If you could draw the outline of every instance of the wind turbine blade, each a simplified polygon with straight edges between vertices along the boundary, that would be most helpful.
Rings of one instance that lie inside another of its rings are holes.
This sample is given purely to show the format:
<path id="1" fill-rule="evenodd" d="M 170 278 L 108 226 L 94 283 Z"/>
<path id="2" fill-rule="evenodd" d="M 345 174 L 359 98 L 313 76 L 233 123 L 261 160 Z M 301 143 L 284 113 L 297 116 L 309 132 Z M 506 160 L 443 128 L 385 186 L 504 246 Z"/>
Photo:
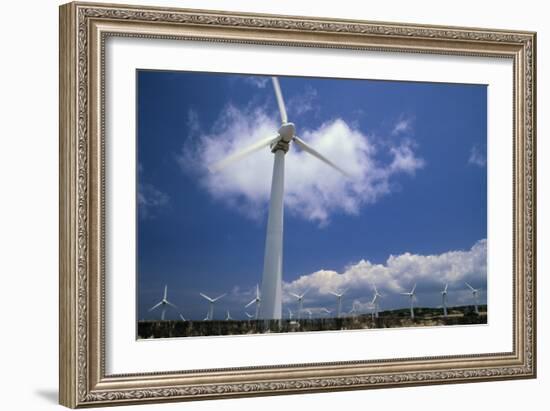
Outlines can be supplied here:
<path id="1" fill-rule="evenodd" d="M 166 304 L 167 304 L 176 309 L 177 309 L 177 306 L 170 302 L 166 300 L 165 299 Z"/>
<path id="2" fill-rule="evenodd" d="M 211 302 L 214 302 L 213 299 L 202 293 L 198 293 L 201 294 L 199 295 Z"/>
<path id="3" fill-rule="evenodd" d="M 446 293 L 448 288 L 448 284 L 446 284 L 445 287 L 444 292 Z"/>
<path id="4" fill-rule="evenodd" d="M 225 293 L 213 299 L 212 302 L 216 302 L 217 301 L 223 297 L 227 295 L 227 293 Z"/>
<path id="5" fill-rule="evenodd" d="M 417 284 L 415 283 L 411 291 L 411 294 L 414 294 Z"/>
<path id="6" fill-rule="evenodd" d="M 404 292 L 406 293 L 398 293 L 401 295 L 405 296 L 409 296 L 412 294 L 410 293 Z"/>
<path id="7" fill-rule="evenodd" d="M 288 293 L 298 299 L 302 298 L 298 295 L 291 292 Z"/>
<path id="8" fill-rule="evenodd" d="M 260 293 L 259 286 L 257 283 L 256 290 L 256 298 L 259 299 L 260 299 Z"/>
<path id="9" fill-rule="evenodd" d="M 148 310 L 150 312 L 157 308 L 161 305 L 162 305 L 162 301 L 152 307 Z"/>
<path id="10" fill-rule="evenodd" d="M 219 171 L 225 167 L 247 156 L 252 153 L 270 145 L 272 143 L 279 139 L 281 137 L 277 136 L 272 136 L 258 141 L 247 147 L 232 154 L 220 161 L 211 165 L 208 167 L 209 171 L 213 173 Z"/>
<path id="11" fill-rule="evenodd" d="M 253 304 L 256 300 L 254 299 L 251 301 L 246 305 L 245 304 L 245 308 L 247 308 Z"/>
<path id="12" fill-rule="evenodd" d="M 475 290 L 469 283 L 465 282 L 466 286 L 471 290 L 474 291 Z"/>
<path id="13" fill-rule="evenodd" d="M 284 101 L 278 78 L 276 77 L 272 77 L 272 80 L 280 113 L 282 123 L 287 123 L 288 119 L 287 115 Z"/>
<path id="14" fill-rule="evenodd" d="M 349 173 L 342 169 L 310 146 L 304 141 L 299 138 L 300 137 L 295 136 L 294 141 L 300 148 L 308 153 L 313 156 L 324 162 L 344 175 L 348 177 L 351 177 Z"/>
<path id="15" fill-rule="evenodd" d="M 168 298 L 167 297 L 167 285 L 165 285 L 164 292 L 164 299 Z"/>
<path id="16" fill-rule="evenodd" d="M 329 293 L 337 297 L 340 297 L 340 295 L 335 292 L 329 291 Z"/>

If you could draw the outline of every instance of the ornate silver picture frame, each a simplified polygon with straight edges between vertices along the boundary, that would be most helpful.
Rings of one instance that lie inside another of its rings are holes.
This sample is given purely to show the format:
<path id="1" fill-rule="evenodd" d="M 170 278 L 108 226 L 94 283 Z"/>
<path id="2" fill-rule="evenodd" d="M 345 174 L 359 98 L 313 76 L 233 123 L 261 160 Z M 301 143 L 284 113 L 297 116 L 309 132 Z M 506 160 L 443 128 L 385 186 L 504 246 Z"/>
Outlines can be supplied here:
<path id="1" fill-rule="evenodd" d="M 536 378 L 536 33 L 529 32 L 298 17 L 86 3 L 70 3 L 60 7 L 60 372 L 60 403 L 71 408 L 153 402 L 178 401 L 436 384 Z M 445 56 L 502 59 L 513 63 L 512 75 L 509 82 L 512 89 L 513 109 L 510 113 L 512 158 L 503 160 L 511 165 L 512 231 L 513 245 L 508 251 L 512 258 L 511 311 L 508 315 L 511 326 L 511 350 L 457 355 L 453 354 L 339 361 L 291 362 L 262 365 L 243 364 L 239 366 L 162 371 L 145 369 L 137 373 L 109 373 L 106 367 L 108 316 L 105 308 L 109 274 L 106 220 L 108 175 L 106 168 L 109 146 L 106 142 L 105 108 L 110 85 L 105 76 L 106 60 L 112 57 L 106 50 L 106 42 L 114 38 L 249 45 L 260 47 L 279 47 L 344 50 L 411 55 L 418 57 Z"/>

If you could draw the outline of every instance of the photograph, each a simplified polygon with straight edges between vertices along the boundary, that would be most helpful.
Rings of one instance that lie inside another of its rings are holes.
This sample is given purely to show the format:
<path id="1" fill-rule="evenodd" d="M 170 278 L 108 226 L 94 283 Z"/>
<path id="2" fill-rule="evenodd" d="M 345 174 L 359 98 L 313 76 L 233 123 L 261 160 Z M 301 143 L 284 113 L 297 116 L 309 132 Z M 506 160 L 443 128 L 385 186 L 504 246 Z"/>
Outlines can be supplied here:
<path id="1" fill-rule="evenodd" d="M 308 332 L 335 332 L 403 327 L 486 325 L 488 321 L 487 274 L 487 85 L 406 81 L 136 69 L 136 338 L 142 339 Z"/>

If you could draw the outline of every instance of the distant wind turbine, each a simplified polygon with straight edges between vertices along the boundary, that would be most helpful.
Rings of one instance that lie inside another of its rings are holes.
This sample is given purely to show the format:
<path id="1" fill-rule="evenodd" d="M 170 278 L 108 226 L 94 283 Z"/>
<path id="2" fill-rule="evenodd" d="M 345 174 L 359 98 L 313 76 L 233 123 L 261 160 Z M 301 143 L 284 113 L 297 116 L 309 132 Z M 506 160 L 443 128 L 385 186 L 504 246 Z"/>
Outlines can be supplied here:
<path id="1" fill-rule="evenodd" d="M 310 309 L 306 309 L 305 311 L 308 315 L 309 320 L 313 319 L 312 318 L 313 313 L 312 312 Z"/>
<path id="2" fill-rule="evenodd" d="M 307 290 L 302 293 L 303 294 L 288 293 L 293 296 L 297 299 L 298 305 L 298 319 L 301 319 L 303 310 L 303 299 L 305 295 L 309 290 Z"/>
<path id="3" fill-rule="evenodd" d="M 260 310 L 261 302 L 259 286 L 257 284 L 256 289 L 256 294 L 255 298 L 248 303 L 245 307 L 246 308 L 247 308 L 253 304 L 256 303 L 255 319 L 258 319 Z"/>
<path id="4" fill-rule="evenodd" d="M 293 313 L 291 309 L 289 308 L 287 308 L 288 312 L 289 321 L 290 319 L 291 321 L 293 317 Z"/>
<path id="5" fill-rule="evenodd" d="M 212 298 L 202 293 L 199 293 L 202 297 L 209 301 L 209 309 L 207 317 L 207 320 L 213 321 L 214 310 L 214 306 L 217 301 L 226 295 L 227 294 L 223 294 L 215 298 Z"/>
<path id="6" fill-rule="evenodd" d="M 278 78 L 272 77 L 273 85 L 282 123 L 277 134 L 258 141 L 250 146 L 236 152 L 209 167 L 210 172 L 217 172 L 231 164 L 257 151 L 268 147 L 274 155 L 274 161 L 268 217 L 261 290 L 262 302 L 259 317 L 266 320 L 271 319 L 282 319 L 282 277 L 283 255 L 283 226 L 285 155 L 288 151 L 291 143 L 298 145 L 303 151 L 323 162 L 344 175 L 348 175 L 345 171 L 310 146 L 296 135 L 296 128 L 294 124 L 288 121 L 285 105 Z"/>
<path id="7" fill-rule="evenodd" d="M 416 283 L 415 283 L 411 291 L 412 292 L 404 293 L 400 293 L 401 295 L 409 297 L 410 301 L 410 315 L 411 319 L 414 319 L 414 309 L 413 304 L 415 296 Z"/>
<path id="8" fill-rule="evenodd" d="M 330 291 L 330 295 L 331 294 L 337 297 L 337 318 L 340 318 L 341 316 L 342 298 L 345 293 L 346 293 L 347 289 L 345 289 L 345 290 L 339 293 Z"/>
<path id="9" fill-rule="evenodd" d="M 379 316 L 379 303 L 378 299 L 382 297 L 381 293 L 380 295 L 375 284 L 373 284 L 374 291 L 375 293 L 371 302 L 371 304 L 374 308 L 374 315 L 377 319 Z"/>
<path id="10" fill-rule="evenodd" d="M 472 291 L 472 295 L 476 314 L 479 314 L 478 305 L 478 295 L 479 289 L 476 289 L 472 287 L 469 283 L 465 282 L 465 283 L 470 290 Z"/>
<path id="11" fill-rule="evenodd" d="M 358 312 L 357 307 L 357 305 L 355 301 L 352 303 L 352 307 L 348 314 L 349 314 L 353 317 L 351 318 L 356 318 Z"/>
<path id="12" fill-rule="evenodd" d="M 328 316 L 326 317 L 330 317 L 330 315 L 332 312 L 332 311 L 324 307 L 320 309 L 322 310 L 321 311 L 325 313 Z"/>
<path id="13" fill-rule="evenodd" d="M 226 316 L 225 321 L 232 321 L 233 319 L 230 314 L 230 311 L 228 310 L 226 310 Z"/>
<path id="14" fill-rule="evenodd" d="M 448 284 L 446 284 L 444 289 L 445 290 L 441 291 L 442 299 L 442 305 L 443 309 L 444 317 L 447 317 L 447 304 Z"/>
<path id="15" fill-rule="evenodd" d="M 164 320 L 165 318 L 166 307 L 167 305 L 173 307 L 171 308 L 177 309 L 177 307 L 172 303 L 167 300 L 167 285 L 165 285 L 163 297 L 160 302 L 155 305 L 148 310 L 150 312 L 158 308 L 158 307 L 162 307 L 161 316 L 161 320 Z"/>

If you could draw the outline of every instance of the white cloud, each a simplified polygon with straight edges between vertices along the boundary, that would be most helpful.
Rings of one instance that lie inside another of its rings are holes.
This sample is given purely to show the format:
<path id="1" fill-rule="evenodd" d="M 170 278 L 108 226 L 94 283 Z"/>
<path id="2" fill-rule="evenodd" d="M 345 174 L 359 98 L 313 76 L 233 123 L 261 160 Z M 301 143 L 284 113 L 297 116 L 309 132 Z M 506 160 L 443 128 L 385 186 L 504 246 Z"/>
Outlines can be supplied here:
<path id="1" fill-rule="evenodd" d="M 321 225 L 329 223 L 332 213 L 358 214 L 362 205 L 375 203 L 381 196 L 389 194 L 392 179 L 399 174 L 413 174 L 425 164 L 414 152 L 410 141 L 402 141 L 390 147 L 383 153 L 389 160 L 381 161 L 374 139 L 351 126 L 341 119 L 337 118 L 323 124 L 316 129 L 297 129 L 298 135 L 312 146 L 348 172 L 353 177 L 347 178 L 310 155 L 292 146 L 285 159 L 285 205 L 288 211 L 307 220 L 316 222 Z M 273 162 L 273 154 L 267 149 L 258 151 L 216 173 L 207 173 L 206 166 L 215 163 L 235 151 L 276 133 L 279 125 L 275 117 L 268 116 L 263 109 L 244 110 L 228 105 L 209 134 L 200 135 L 195 146 L 185 146 L 179 160 L 184 170 L 198 173 L 200 182 L 212 197 L 252 218 L 260 218 L 267 210 L 266 205 L 269 199 Z"/>
<path id="2" fill-rule="evenodd" d="M 187 113 L 187 125 L 189 132 L 191 135 L 195 135 L 200 132 L 201 128 L 197 111 L 194 109 L 189 109 Z"/>
<path id="3" fill-rule="evenodd" d="M 319 105 L 315 103 L 318 97 L 318 93 L 316 89 L 308 85 L 304 90 L 290 98 L 286 104 L 288 113 L 290 118 L 294 119 L 294 118 L 309 112 L 313 111 L 318 114 L 319 110 Z"/>
<path id="4" fill-rule="evenodd" d="M 398 135 L 410 131 L 412 127 L 412 119 L 401 116 L 397 123 L 394 126 L 392 130 L 392 135 Z"/>
<path id="5" fill-rule="evenodd" d="M 486 164 L 486 156 L 482 151 L 478 145 L 474 145 L 471 149 L 470 154 L 468 161 L 469 164 L 475 165 L 480 167 L 484 167 Z"/>
<path id="6" fill-rule="evenodd" d="M 138 190 L 137 199 L 139 211 L 139 216 L 143 219 L 154 218 L 156 210 L 167 205 L 169 202 L 169 196 L 165 193 L 159 190 L 151 184 L 145 183 L 140 183 L 138 186 Z"/>
<path id="7" fill-rule="evenodd" d="M 423 255 L 407 253 L 396 256 L 390 256 L 384 264 L 374 264 L 366 260 L 362 260 L 345 268 L 342 272 L 322 269 L 302 276 L 291 282 L 285 282 L 283 286 L 285 293 L 284 301 L 288 303 L 292 302 L 289 292 L 300 293 L 308 289 L 309 304 L 320 304 L 324 301 L 334 299 L 329 292 L 347 290 L 348 298 L 363 296 L 365 305 L 372 296 L 372 284 L 376 284 L 377 288 L 382 294 L 393 295 L 395 301 L 399 302 L 401 298 L 397 293 L 410 291 L 413 284 L 417 283 L 417 293 L 430 292 L 439 295 L 438 291 L 448 284 L 450 288 L 461 288 L 458 294 L 459 300 L 466 301 L 472 296 L 465 288 L 464 281 L 475 285 L 485 282 L 487 266 L 487 240 L 483 239 L 476 242 L 469 250 L 461 251 L 450 251 L 436 255 Z"/>
<path id="8" fill-rule="evenodd" d="M 266 77 L 258 76 L 250 76 L 244 78 L 244 81 L 249 84 L 259 88 L 265 88 L 268 84 L 270 80 L 270 77 L 264 76 Z"/>

